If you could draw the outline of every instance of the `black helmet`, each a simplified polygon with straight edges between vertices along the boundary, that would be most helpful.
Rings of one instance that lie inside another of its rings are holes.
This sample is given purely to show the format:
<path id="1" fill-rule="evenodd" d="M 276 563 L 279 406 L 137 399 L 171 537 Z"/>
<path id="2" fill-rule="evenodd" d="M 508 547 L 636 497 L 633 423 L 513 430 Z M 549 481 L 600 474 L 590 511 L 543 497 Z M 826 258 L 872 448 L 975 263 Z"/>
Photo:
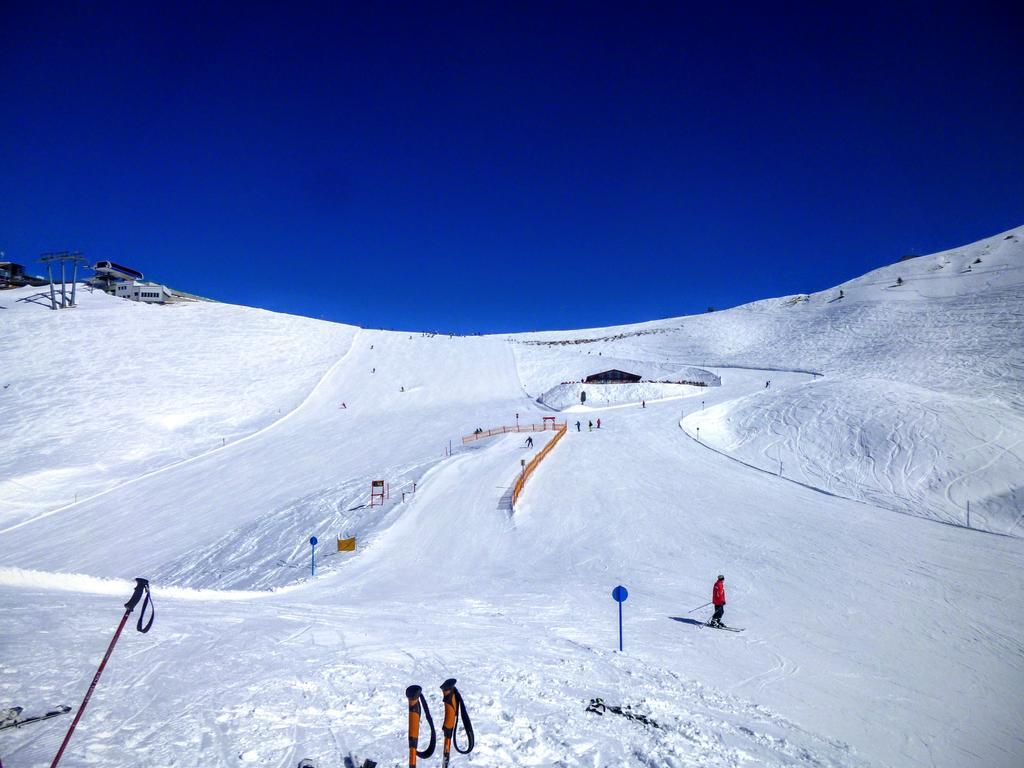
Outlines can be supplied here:
<path id="1" fill-rule="evenodd" d="M 718 575 L 718 580 L 720 581 L 725 579 L 725 576 L 721 574 Z"/>

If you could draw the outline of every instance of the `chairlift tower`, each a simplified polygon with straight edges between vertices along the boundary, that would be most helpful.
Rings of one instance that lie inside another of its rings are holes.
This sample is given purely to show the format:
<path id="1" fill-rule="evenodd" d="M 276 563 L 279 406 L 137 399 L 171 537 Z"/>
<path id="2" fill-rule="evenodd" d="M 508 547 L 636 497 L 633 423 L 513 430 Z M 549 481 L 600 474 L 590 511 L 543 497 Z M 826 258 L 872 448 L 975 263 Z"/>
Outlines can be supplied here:
<path id="1" fill-rule="evenodd" d="M 65 251 L 42 254 L 39 260 L 47 265 L 50 288 L 51 308 L 56 309 L 76 306 L 76 288 L 78 264 L 86 261 L 85 257 L 79 252 L 71 252 Z M 59 307 L 56 296 L 53 269 L 54 262 L 60 262 L 60 300 Z M 70 261 L 73 270 L 70 301 L 67 294 L 66 275 L 66 266 Z"/>

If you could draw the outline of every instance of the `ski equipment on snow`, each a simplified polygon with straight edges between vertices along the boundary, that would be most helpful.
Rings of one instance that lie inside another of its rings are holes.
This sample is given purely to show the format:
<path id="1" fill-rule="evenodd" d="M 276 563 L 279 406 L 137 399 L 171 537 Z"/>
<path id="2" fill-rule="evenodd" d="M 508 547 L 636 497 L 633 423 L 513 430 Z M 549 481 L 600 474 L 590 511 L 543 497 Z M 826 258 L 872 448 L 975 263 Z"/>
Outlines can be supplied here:
<path id="1" fill-rule="evenodd" d="M 443 724 L 444 743 L 443 750 L 442 768 L 447 768 L 450 757 L 450 748 L 454 740 L 456 751 L 462 754 L 469 754 L 473 750 L 475 743 L 475 737 L 471 722 L 462 696 L 455 686 L 457 679 L 451 678 L 443 682 L 441 686 L 443 694 L 445 713 Z M 460 714 L 468 741 L 467 749 L 460 748 L 457 742 L 457 728 Z"/>
<path id="2" fill-rule="evenodd" d="M 433 754 L 436 744 L 436 733 L 426 700 L 423 696 L 421 686 L 414 685 L 407 687 L 406 694 L 408 702 L 409 717 L 408 730 L 409 762 L 410 768 L 416 766 L 417 757 L 428 758 Z M 430 728 L 430 740 L 427 749 L 422 751 L 418 751 L 418 741 L 421 711 Z"/>
<path id="3" fill-rule="evenodd" d="M 706 607 L 712 604 L 713 603 L 709 602 L 704 604 L 703 605 L 689 611 L 687 611 L 687 614 L 692 613 L 696 611 Z"/>
<path id="4" fill-rule="evenodd" d="M 603 715 L 607 712 L 611 712 L 656 728 L 661 728 L 660 724 L 647 716 L 633 712 L 629 704 L 624 707 L 612 706 L 606 705 L 602 698 L 593 698 L 585 711 L 601 715 Z"/>
<path id="5" fill-rule="evenodd" d="M 727 626 L 723 624 L 713 624 L 709 622 L 703 625 L 704 626 L 709 628 L 718 629 L 734 632 L 740 632 L 745 631 L 745 628 L 739 628 Z"/>
<path id="6" fill-rule="evenodd" d="M 155 614 L 151 599 L 148 580 L 143 578 L 136 578 L 136 584 L 134 592 L 128 601 L 124 605 L 125 611 L 113 637 L 90 685 L 79 709 L 50 767 L 56 768 L 92 695 L 128 619 L 138 603 L 144 598 L 143 606 L 140 612 L 136 628 L 141 633 L 147 633 L 152 626 Z M 144 624 L 147 606 L 150 612 L 148 622 Z"/>
<path id="7" fill-rule="evenodd" d="M 14 707 L 0 712 L 0 731 L 10 728 L 16 728 L 27 724 L 44 720 L 71 712 L 71 706 L 63 705 L 41 715 L 22 717 L 23 707 Z"/>

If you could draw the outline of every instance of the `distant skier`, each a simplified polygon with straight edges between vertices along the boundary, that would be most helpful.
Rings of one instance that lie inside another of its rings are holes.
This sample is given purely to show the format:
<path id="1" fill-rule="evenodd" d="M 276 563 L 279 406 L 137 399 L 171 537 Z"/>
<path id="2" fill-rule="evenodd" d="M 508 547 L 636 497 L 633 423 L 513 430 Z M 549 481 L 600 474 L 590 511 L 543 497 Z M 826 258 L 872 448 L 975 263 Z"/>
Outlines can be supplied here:
<path id="1" fill-rule="evenodd" d="M 342 402 L 340 407 L 342 408 L 340 409 L 347 409 L 347 406 L 345 402 Z"/>
<path id="2" fill-rule="evenodd" d="M 581 430 L 581 425 L 580 421 L 577 421 L 575 425 L 577 429 L 578 432 L 582 431 Z"/>
<path id="3" fill-rule="evenodd" d="M 642 400 L 642 408 L 646 409 L 646 401 L 644 400 Z"/>
<path id="4" fill-rule="evenodd" d="M 532 436 L 529 436 L 526 440 L 526 445 L 528 448 L 532 448 L 534 443 L 533 440 Z"/>
<path id="5" fill-rule="evenodd" d="M 715 608 L 713 616 L 709 622 L 709 626 L 716 627 L 726 626 L 721 621 L 726 603 L 725 583 L 725 579 L 724 575 L 719 575 L 712 592 L 712 602 Z"/>
<path id="6" fill-rule="evenodd" d="M 601 420 L 599 417 L 596 422 L 597 429 L 600 429 L 601 427 Z"/>
<path id="7" fill-rule="evenodd" d="M 593 422 L 594 421 L 588 421 L 588 431 L 593 431 L 593 426 L 594 428 Z"/>
<path id="8" fill-rule="evenodd" d="M 769 388 L 770 384 L 770 380 L 765 382 L 765 389 Z"/>

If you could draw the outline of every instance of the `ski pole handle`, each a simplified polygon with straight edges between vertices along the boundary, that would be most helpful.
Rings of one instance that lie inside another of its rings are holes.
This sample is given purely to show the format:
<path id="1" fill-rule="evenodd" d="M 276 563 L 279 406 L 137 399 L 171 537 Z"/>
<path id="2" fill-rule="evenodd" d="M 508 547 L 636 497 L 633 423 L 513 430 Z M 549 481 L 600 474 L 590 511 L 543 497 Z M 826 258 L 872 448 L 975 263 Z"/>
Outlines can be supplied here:
<path id="1" fill-rule="evenodd" d="M 136 584 L 133 594 L 124 605 L 128 613 L 131 613 L 142 598 L 149 586 L 148 580 L 143 578 L 135 578 Z"/>
<path id="2" fill-rule="evenodd" d="M 442 768 L 447 768 L 450 758 L 451 745 L 456 723 L 457 713 L 456 691 L 455 684 L 457 679 L 451 678 L 442 683 L 443 700 L 444 704 Z"/>
<path id="3" fill-rule="evenodd" d="M 475 743 L 475 737 L 466 706 L 461 694 L 456 687 L 456 679 L 450 678 L 443 682 L 441 686 L 445 711 L 443 730 L 444 741 L 443 745 L 442 768 L 446 768 L 449 764 L 451 747 L 454 743 L 456 751 L 462 754 L 468 754 L 473 750 Z M 463 728 L 467 736 L 468 744 L 466 749 L 460 748 L 457 741 L 457 731 L 460 714 L 463 722 Z"/>
<path id="4" fill-rule="evenodd" d="M 406 695 L 408 702 L 408 732 L 409 764 L 410 768 L 415 768 L 417 761 L 417 753 L 419 729 L 421 710 L 419 700 L 422 690 L 420 686 L 416 685 L 412 685 L 407 688 Z"/>
<path id="5" fill-rule="evenodd" d="M 423 695 L 421 687 L 417 685 L 407 687 L 406 694 L 408 702 L 409 717 L 408 732 L 409 762 L 410 768 L 416 766 L 418 757 L 427 758 L 431 757 L 434 751 L 436 743 L 436 734 L 429 708 Z M 425 717 L 430 729 L 430 740 L 426 750 L 418 751 L 418 740 L 421 715 Z"/>

